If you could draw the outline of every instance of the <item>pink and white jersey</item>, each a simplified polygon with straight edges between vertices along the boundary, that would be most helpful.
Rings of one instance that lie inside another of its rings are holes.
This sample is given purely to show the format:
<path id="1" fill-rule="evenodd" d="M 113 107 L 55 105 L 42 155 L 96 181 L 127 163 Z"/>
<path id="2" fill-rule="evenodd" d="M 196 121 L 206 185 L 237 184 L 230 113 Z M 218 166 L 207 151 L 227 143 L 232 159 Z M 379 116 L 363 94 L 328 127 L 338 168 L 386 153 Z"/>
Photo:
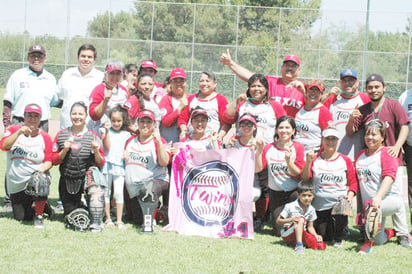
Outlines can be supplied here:
<path id="1" fill-rule="evenodd" d="M 195 150 L 200 151 L 212 150 L 214 149 L 211 137 L 211 135 L 207 134 L 206 134 L 200 139 L 192 139 L 194 138 L 190 135 L 183 139 L 182 142 L 186 143 L 188 145 Z M 220 147 L 220 143 L 218 140 L 219 144 L 219 149 Z"/>
<path id="2" fill-rule="evenodd" d="M 157 144 L 153 138 L 143 143 L 139 140 L 139 136 L 133 136 L 126 142 L 126 151 L 128 158 L 125 162 L 126 179 L 126 183 L 129 184 L 136 182 L 140 182 L 152 179 L 158 179 L 168 181 L 169 177 L 167 167 L 160 166 L 158 163 L 158 148 Z M 162 142 L 167 146 L 166 142 L 162 137 Z"/>
<path id="3" fill-rule="evenodd" d="M 220 94 L 216 94 L 213 98 L 205 100 L 198 98 L 197 94 L 189 97 L 189 105 L 182 112 L 179 118 L 178 123 L 179 125 L 184 124 L 188 125 L 189 129 L 192 127 L 190 123 L 190 112 L 194 109 L 198 107 L 205 109 L 209 117 L 207 125 L 207 133 L 211 133 L 213 131 L 218 133 L 220 129 L 223 124 L 221 121 L 228 104 L 227 100 L 224 96 Z"/>
<path id="4" fill-rule="evenodd" d="M 175 97 L 170 94 L 166 94 L 159 103 L 159 107 L 162 118 L 160 129 L 160 135 L 164 138 L 169 142 L 179 142 L 179 135 L 180 131 L 178 127 L 178 123 L 179 113 L 178 108 L 181 103 L 181 101 Z"/>
<path id="5" fill-rule="evenodd" d="M 106 121 L 110 121 L 109 114 L 111 110 L 118 105 L 122 105 L 127 102 L 128 96 L 128 92 L 123 86 L 119 85 L 113 89 L 113 94 L 108 103 L 104 113 L 102 117 L 98 117 L 94 109 L 104 100 L 104 96 L 106 88 L 105 84 L 102 83 L 95 87 L 90 96 L 89 114 L 92 120 L 88 123 L 87 127 L 95 132 L 99 132 L 99 128 L 103 126 Z"/>
<path id="6" fill-rule="evenodd" d="M 275 191 L 291 191 L 296 189 L 300 180 L 300 177 L 293 177 L 289 172 L 289 170 L 285 160 L 285 155 L 286 149 L 282 149 L 278 147 L 276 143 L 272 143 L 266 145 L 263 150 L 262 159 L 263 169 L 267 167 L 269 175 L 268 184 L 269 188 Z M 304 146 L 294 141 L 291 146 L 291 158 L 299 169 L 302 170 L 305 164 L 304 157 Z"/>
<path id="7" fill-rule="evenodd" d="M 339 140 L 338 147 L 337 151 L 343 154 L 348 156 L 354 162 L 355 157 L 360 150 L 364 148 L 363 136 L 363 132 L 356 132 L 354 135 L 350 137 L 346 135 L 346 126 L 351 115 L 356 106 L 361 106 L 371 101 L 367 94 L 360 92 L 358 94 L 348 99 L 342 97 L 337 101 L 338 96 L 334 96 L 330 97 L 324 102 L 324 106 L 328 107 L 332 115 L 334 123 L 339 135 Z"/>
<path id="8" fill-rule="evenodd" d="M 263 136 L 264 143 L 268 144 L 273 142 L 274 138 L 276 123 L 277 119 L 282 116 L 286 115 L 286 113 L 282 106 L 272 100 L 265 103 L 254 104 L 252 101 L 248 100 L 239 104 L 237 112 L 237 119 L 247 112 L 257 117 L 256 121 L 257 123 L 257 138 L 261 138 Z M 240 133 L 237 134 L 240 135 Z"/>
<path id="9" fill-rule="evenodd" d="M 294 117 L 298 111 L 304 104 L 304 94 L 295 87 L 285 85 L 282 79 L 283 78 L 279 78 L 270 76 L 266 76 L 269 84 L 269 97 L 273 99 L 277 102 L 282 105 L 286 112 L 288 116 Z"/>
<path id="10" fill-rule="evenodd" d="M 52 141 L 50 136 L 44 131 L 40 130 L 39 134 L 32 137 L 21 134 L 17 139 L 13 145 L 7 152 L 7 170 L 6 174 L 7 182 L 7 188 L 10 194 L 21 192 L 26 188 L 26 183 L 30 178 L 33 172 L 38 171 L 45 161 L 52 161 Z M 2 147 L 5 140 L 20 129 L 23 125 L 18 125 L 14 126 L 11 126 L 0 141 L 0 146 L 2 150 L 6 150 Z"/>
<path id="11" fill-rule="evenodd" d="M 360 151 L 356 158 L 355 165 L 356 171 L 358 178 L 361 194 L 363 201 L 371 199 L 375 196 L 381 185 L 383 179 L 387 176 L 391 177 L 395 180 L 398 167 L 398 159 L 394 158 L 389 155 L 386 147 L 383 147 L 371 155 L 367 155 L 367 149 Z M 400 195 L 400 189 L 398 185 L 394 183 L 389 190 L 385 196 L 392 195 Z"/>
<path id="12" fill-rule="evenodd" d="M 316 209 L 318 211 L 328 210 L 334 206 L 341 195 L 346 196 L 348 191 L 350 190 L 356 193 L 358 185 L 354 167 L 350 158 L 344 155 L 340 154 L 334 159 L 324 159 L 321 154 L 318 154 L 311 164 L 310 172 L 310 176 L 313 180 L 315 187 L 315 197 L 312 204 Z"/>
<path id="13" fill-rule="evenodd" d="M 295 141 L 302 144 L 305 148 L 305 153 L 311 150 L 318 151 L 320 150 L 321 140 L 321 135 L 322 131 L 328 127 L 333 125 L 333 121 L 332 116 L 330 112 L 327 108 L 322 105 L 311 110 L 308 110 L 304 107 L 301 108 L 296 115 L 295 119 L 297 132 L 296 134 Z"/>
<path id="14" fill-rule="evenodd" d="M 255 150 L 254 149 L 251 145 L 242 143 L 241 141 L 241 137 L 239 136 L 235 136 L 235 141 L 233 146 L 234 148 L 243 149 L 251 149 Z"/>

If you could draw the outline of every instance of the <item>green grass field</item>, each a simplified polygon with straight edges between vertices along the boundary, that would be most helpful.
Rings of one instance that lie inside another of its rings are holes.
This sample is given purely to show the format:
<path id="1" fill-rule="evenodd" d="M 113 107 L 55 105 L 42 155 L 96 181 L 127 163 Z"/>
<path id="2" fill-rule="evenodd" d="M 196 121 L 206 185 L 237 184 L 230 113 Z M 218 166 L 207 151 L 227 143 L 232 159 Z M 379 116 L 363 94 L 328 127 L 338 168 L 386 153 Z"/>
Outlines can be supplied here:
<path id="1" fill-rule="evenodd" d="M 139 229 L 127 223 L 127 230 L 106 229 L 100 234 L 74 232 L 63 227 L 62 215 L 57 215 L 55 220 L 45 220 L 45 230 L 35 229 L 32 223 L 23 223 L 13 220 L 11 213 L 5 213 L 1 207 L 0 212 L 0 273 L 349 273 L 412 273 L 412 249 L 406 249 L 399 246 L 395 239 L 383 246 L 374 247 L 373 253 L 363 256 L 358 255 L 356 241 L 358 233 L 354 225 L 354 218 L 350 218 L 351 232 L 350 241 L 344 241 L 344 246 L 341 250 L 329 245 L 325 251 L 306 250 L 303 256 L 294 255 L 293 249 L 284 245 L 281 239 L 271 235 L 271 228 L 268 224 L 263 233 L 255 234 L 255 240 L 229 239 L 214 239 L 184 236 L 169 232 L 162 232 L 160 227 L 155 227 L 155 233 L 150 235 L 141 234 Z M 52 205 L 56 205 L 57 196 L 58 172 L 57 166 L 52 168 L 53 181 L 49 199 Z M 0 151 L 0 178 L 4 178 L 5 171 L 5 153 Z M 4 188 L 1 182 L 0 193 L 0 203 L 3 204 Z M 53 118 L 58 120 L 58 111 L 53 111 Z"/>

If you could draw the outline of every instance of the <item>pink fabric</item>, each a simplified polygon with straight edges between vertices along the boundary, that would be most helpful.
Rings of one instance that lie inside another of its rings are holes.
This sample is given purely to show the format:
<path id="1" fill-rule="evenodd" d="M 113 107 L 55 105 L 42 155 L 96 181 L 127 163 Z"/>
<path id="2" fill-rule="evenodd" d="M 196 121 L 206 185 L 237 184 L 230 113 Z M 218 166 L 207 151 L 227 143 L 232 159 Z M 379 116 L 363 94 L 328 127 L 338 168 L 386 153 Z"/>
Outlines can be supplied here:
<path id="1" fill-rule="evenodd" d="M 246 149 L 242 150 L 237 149 L 215 150 L 200 152 L 193 150 L 189 146 L 179 143 L 178 152 L 173 160 L 169 203 L 169 224 L 163 231 L 175 231 L 181 234 L 202 236 L 215 238 L 234 237 L 253 239 L 254 237 L 252 212 L 253 208 L 252 197 L 252 190 L 254 174 L 254 159 L 254 151 Z"/>

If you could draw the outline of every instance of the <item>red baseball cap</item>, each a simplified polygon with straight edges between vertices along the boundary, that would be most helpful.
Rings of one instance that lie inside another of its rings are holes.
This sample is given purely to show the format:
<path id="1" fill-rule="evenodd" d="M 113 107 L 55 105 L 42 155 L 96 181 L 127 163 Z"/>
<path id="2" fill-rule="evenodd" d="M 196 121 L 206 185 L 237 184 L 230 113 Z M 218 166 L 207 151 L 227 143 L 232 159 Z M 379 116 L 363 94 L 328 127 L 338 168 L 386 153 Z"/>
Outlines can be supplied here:
<path id="1" fill-rule="evenodd" d="M 183 70 L 185 69 L 180 68 L 176 68 L 172 70 L 170 76 L 170 80 L 174 79 L 175 78 L 182 78 L 187 79 L 187 76 L 185 71 Z"/>
<path id="2" fill-rule="evenodd" d="M 157 66 L 155 62 L 151 60 L 144 60 L 140 65 L 141 68 L 150 68 L 154 69 L 157 73 Z"/>
<path id="3" fill-rule="evenodd" d="M 202 115 L 208 118 L 209 118 L 209 116 L 206 110 L 202 108 L 196 108 L 192 110 L 191 115 L 191 119 L 192 119 L 197 116 Z"/>
<path id="4" fill-rule="evenodd" d="M 139 112 L 137 116 L 139 120 L 140 119 L 146 117 L 148 117 L 152 119 L 154 122 L 155 120 L 155 114 L 150 110 L 144 110 L 140 112 Z"/>
<path id="5" fill-rule="evenodd" d="M 308 90 L 313 87 L 317 87 L 322 93 L 324 91 L 324 87 L 323 87 L 319 84 L 315 82 L 311 83 L 311 84 L 307 86 L 306 90 Z"/>
<path id="6" fill-rule="evenodd" d="M 111 63 L 106 66 L 105 71 L 110 72 L 108 73 L 115 71 L 121 71 L 122 73 L 123 69 L 123 68 L 121 64 L 119 63 Z"/>
<path id="7" fill-rule="evenodd" d="M 256 120 L 252 115 L 248 114 L 244 114 L 243 117 L 242 115 L 239 121 L 239 125 L 242 121 L 249 121 L 253 123 L 255 125 L 257 124 Z"/>
<path id="8" fill-rule="evenodd" d="M 300 60 L 298 56 L 294 55 L 289 55 L 287 56 L 286 56 L 283 62 L 284 63 L 288 61 L 291 61 L 299 65 L 300 67 Z"/>
<path id="9" fill-rule="evenodd" d="M 41 115 L 42 115 L 42 110 L 40 106 L 36 104 L 29 104 L 25 107 L 24 112 L 25 113 L 37 113 Z"/>

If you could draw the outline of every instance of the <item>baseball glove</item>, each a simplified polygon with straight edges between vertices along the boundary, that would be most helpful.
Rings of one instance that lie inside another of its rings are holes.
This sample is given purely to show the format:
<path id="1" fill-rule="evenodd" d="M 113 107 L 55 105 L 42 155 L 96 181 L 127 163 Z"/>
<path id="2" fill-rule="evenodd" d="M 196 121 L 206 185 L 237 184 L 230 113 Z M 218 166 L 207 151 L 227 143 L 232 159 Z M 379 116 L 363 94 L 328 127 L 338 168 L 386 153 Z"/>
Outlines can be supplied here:
<path id="1" fill-rule="evenodd" d="M 366 212 L 365 229 L 366 235 L 368 240 L 373 241 L 376 236 L 381 226 L 382 216 L 381 210 L 379 208 L 372 206 L 370 206 Z"/>
<path id="2" fill-rule="evenodd" d="M 347 200 L 345 196 L 340 196 L 338 199 L 337 203 L 335 205 L 332 209 L 331 214 L 334 215 L 339 215 L 352 216 L 352 210 L 351 205 Z"/>
<path id="3" fill-rule="evenodd" d="M 26 184 L 25 194 L 26 192 L 26 194 L 35 198 L 43 198 L 48 196 L 49 194 L 50 189 L 51 179 L 50 175 L 43 172 L 37 171 L 35 171 L 32 175 L 31 177 Z"/>

